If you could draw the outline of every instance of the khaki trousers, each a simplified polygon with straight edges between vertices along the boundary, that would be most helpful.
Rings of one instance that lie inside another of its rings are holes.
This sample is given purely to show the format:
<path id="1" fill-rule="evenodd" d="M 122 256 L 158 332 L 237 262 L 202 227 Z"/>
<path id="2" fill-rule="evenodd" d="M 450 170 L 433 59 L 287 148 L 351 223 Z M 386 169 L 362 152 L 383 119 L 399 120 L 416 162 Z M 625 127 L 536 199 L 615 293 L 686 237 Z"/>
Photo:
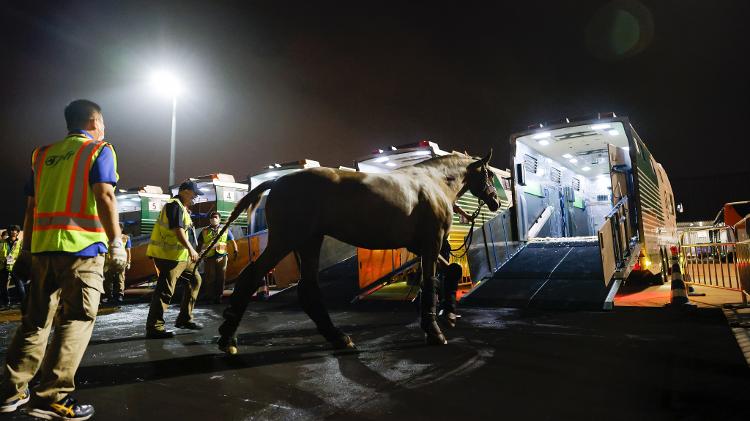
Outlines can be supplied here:
<path id="1" fill-rule="evenodd" d="M 188 284 L 188 289 L 183 292 L 179 315 L 176 320 L 176 324 L 186 323 L 192 321 L 192 313 L 200 288 L 202 281 L 199 271 L 195 271 L 195 278 L 191 273 L 195 264 L 187 261 L 181 262 L 154 258 L 154 262 L 159 273 L 156 288 L 154 292 L 146 323 L 146 330 L 165 330 L 164 314 L 170 303 L 178 279 L 184 274 Z"/>
<path id="2" fill-rule="evenodd" d="M 204 265 L 206 280 L 206 284 L 208 290 L 206 294 L 208 299 L 213 300 L 219 300 L 222 298 L 225 286 L 226 270 L 227 268 L 228 258 L 226 255 L 219 257 L 210 257 L 206 259 Z"/>
<path id="3" fill-rule="evenodd" d="M 111 297 L 124 296 L 126 274 L 126 270 L 109 269 L 105 274 L 104 287 L 104 291 L 105 297 Z"/>
<path id="4" fill-rule="evenodd" d="M 34 255 L 32 259 L 31 280 L 21 324 L 17 329 L 7 352 L 2 389 L 6 396 L 24 391 L 36 373 L 40 372 L 39 385 L 34 388 L 32 399 L 40 405 L 59 401 L 75 389 L 74 377 L 91 336 L 102 291 L 104 255 L 87 258 L 65 255 Z M 51 341 L 48 346 L 48 339 L 54 320 L 54 330 Z M 63 308 L 58 312 L 60 303 Z"/>

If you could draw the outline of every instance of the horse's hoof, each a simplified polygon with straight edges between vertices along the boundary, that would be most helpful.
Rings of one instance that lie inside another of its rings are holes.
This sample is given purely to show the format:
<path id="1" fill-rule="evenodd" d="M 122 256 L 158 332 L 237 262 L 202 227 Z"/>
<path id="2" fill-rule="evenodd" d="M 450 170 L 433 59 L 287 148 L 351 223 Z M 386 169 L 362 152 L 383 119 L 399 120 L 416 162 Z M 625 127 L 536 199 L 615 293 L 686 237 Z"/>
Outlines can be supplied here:
<path id="1" fill-rule="evenodd" d="M 335 349 L 356 349 L 356 345 L 348 335 L 344 336 L 336 339 L 330 342 Z"/>
<path id="2" fill-rule="evenodd" d="M 437 334 L 431 333 L 425 333 L 425 343 L 428 345 L 447 345 L 447 340 L 445 336 L 441 333 Z"/>
<path id="3" fill-rule="evenodd" d="M 219 349 L 223 352 L 229 355 L 236 355 L 238 352 L 238 346 L 236 337 L 229 337 L 221 336 L 218 342 Z"/>

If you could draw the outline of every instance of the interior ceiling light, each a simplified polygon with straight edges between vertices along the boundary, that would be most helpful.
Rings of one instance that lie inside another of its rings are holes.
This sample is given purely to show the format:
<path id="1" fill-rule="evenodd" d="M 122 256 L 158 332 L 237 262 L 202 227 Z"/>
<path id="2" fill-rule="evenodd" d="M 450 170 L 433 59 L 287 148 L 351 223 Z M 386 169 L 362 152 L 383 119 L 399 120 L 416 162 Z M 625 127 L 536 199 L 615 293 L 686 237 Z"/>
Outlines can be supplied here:
<path id="1" fill-rule="evenodd" d="M 396 165 L 395 163 L 391 162 L 387 162 L 385 165 L 389 167 L 395 167 Z"/>
<path id="2" fill-rule="evenodd" d="M 589 171 L 591 168 L 587 166 L 585 166 L 581 168 L 583 169 L 581 170 L 585 171 Z"/>
<path id="3" fill-rule="evenodd" d="M 572 155 L 567 153 L 562 155 L 563 158 L 568 159 L 572 158 Z"/>
<path id="4" fill-rule="evenodd" d="M 538 133 L 533 135 L 532 138 L 533 139 L 537 140 L 540 139 L 548 138 L 552 135 L 551 134 L 550 132 L 541 132 L 543 133 Z"/>
<path id="5" fill-rule="evenodd" d="M 380 163 L 389 161 L 389 158 L 386 156 L 382 156 L 384 157 L 379 157 L 374 160 L 375 163 Z"/>
<path id="6" fill-rule="evenodd" d="M 430 155 L 431 153 L 431 151 L 427 150 L 423 150 L 421 151 L 417 151 L 413 154 L 418 155 Z"/>
<path id="7" fill-rule="evenodd" d="M 608 133 L 610 136 L 616 136 L 620 133 L 618 131 L 613 129 L 614 130 L 609 130 Z"/>
<path id="8" fill-rule="evenodd" d="M 575 158 L 571 158 L 570 160 L 569 158 L 569 162 L 575 164 L 579 161 Z"/>
<path id="9" fill-rule="evenodd" d="M 612 126 L 610 124 L 606 123 L 603 123 L 599 124 L 595 124 L 591 126 L 590 125 L 591 130 L 603 130 L 608 129 Z"/>
<path id="10" fill-rule="evenodd" d="M 538 140 L 538 144 L 542 146 L 545 146 L 549 145 L 549 141 L 544 139 L 540 140 Z"/>

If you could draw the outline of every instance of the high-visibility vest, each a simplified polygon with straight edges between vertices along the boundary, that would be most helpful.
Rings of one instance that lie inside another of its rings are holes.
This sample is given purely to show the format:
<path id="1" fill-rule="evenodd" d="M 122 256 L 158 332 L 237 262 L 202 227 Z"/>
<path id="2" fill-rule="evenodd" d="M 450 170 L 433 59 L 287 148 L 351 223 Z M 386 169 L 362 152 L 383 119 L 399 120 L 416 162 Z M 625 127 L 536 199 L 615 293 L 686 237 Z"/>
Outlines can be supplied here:
<path id="1" fill-rule="evenodd" d="M 174 261 L 187 261 L 189 256 L 188 249 L 180 243 L 177 236 L 173 230 L 169 228 L 169 223 L 166 212 L 166 207 L 168 203 L 177 203 L 182 210 L 183 226 L 186 237 L 192 225 L 192 221 L 187 210 L 178 198 L 172 198 L 163 207 L 153 229 L 147 251 L 147 256 Z"/>
<path id="2" fill-rule="evenodd" d="M 35 198 L 34 221 L 31 246 L 32 253 L 51 252 L 78 252 L 98 242 L 107 244 L 107 237 L 99 217 L 93 192 L 89 185 L 89 173 L 94 161 L 105 147 L 111 147 L 116 170 L 116 156 L 110 143 L 90 139 L 84 135 L 74 134 L 57 143 L 36 149 L 32 156 L 32 167 L 34 171 L 34 188 Z"/>
<path id="3" fill-rule="evenodd" d="M 17 239 L 11 247 L 10 240 L 7 240 L 0 242 L 0 270 L 6 269 L 9 271 L 11 271 L 16 260 L 17 260 L 21 247 L 21 240 Z"/>
<path id="4" fill-rule="evenodd" d="M 215 245 L 211 250 L 207 252 L 206 257 L 212 257 L 218 254 L 223 256 L 227 254 L 227 249 L 228 231 L 225 231 L 221 236 Z M 203 245 L 208 245 L 216 236 L 221 228 L 219 225 L 215 230 L 210 227 L 205 228 L 201 233 L 203 240 Z"/>

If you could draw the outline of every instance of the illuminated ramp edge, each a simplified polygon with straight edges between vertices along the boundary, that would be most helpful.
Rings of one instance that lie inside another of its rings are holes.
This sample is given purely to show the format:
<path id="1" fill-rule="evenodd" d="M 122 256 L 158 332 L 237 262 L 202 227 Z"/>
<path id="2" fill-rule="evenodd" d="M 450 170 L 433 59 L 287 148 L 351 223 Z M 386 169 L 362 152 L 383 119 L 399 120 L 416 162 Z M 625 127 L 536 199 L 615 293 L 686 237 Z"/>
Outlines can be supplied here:
<path id="1" fill-rule="evenodd" d="M 504 307 L 558 309 L 584 309 L 599 310 L 604 309 L 610 286 L 605 284 L 598 240 L 594 237 L 580 237 L 575 239 L 549 241 L 531 242 L 521 249 L 490 278 L 484 281 L 461 300 L 461 305 L 488 307 Z"/>

